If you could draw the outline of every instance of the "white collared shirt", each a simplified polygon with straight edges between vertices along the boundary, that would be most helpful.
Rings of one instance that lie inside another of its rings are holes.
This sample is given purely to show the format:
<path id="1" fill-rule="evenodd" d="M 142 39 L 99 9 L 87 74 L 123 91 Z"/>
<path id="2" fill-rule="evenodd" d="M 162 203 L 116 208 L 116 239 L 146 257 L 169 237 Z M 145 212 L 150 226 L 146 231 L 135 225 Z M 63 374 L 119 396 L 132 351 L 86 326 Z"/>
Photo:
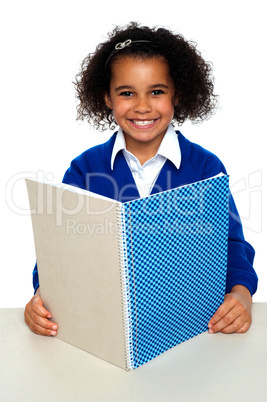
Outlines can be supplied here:
<path id="1" fill-rule="evenodd" d="M 131 171 L 141 198 L 149 195 L 167 158 L 179 169 L 181 161 L 181 153 L 177 135 L 172 125 L 169 125 L 155 156 L 147 161 L 142 165 L 136 157 L 126 149 L 126 144 L 122 129 L 119 128 L 114 145 L 111 157 L 111 169 L 113 170 L 114 161 L 117 154 L 121 149 Z"/>

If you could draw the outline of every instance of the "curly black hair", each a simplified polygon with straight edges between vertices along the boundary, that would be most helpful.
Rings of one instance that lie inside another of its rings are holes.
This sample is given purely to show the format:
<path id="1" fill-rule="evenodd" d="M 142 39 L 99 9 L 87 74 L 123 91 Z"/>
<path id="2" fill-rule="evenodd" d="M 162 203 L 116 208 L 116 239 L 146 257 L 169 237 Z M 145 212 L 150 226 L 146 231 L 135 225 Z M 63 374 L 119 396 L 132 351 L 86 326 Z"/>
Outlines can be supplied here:
<path id="1" fill-rule="evenodd" d="M 138 58 L 144 58 L 163 57 L 167 62 L 175 90 L 175 98 L 179 99 L 178 105 L 174 107 L 174 119 L 180 126 L 186 119 L 190 119 L 193 123 L 199 123 L 207 119 L 216 111 L 218 95 L 214 94 L 214 79 L 212 73 L 212 64 L 203 59 L 194 42 L 186 41 L 181 34 L 176 34 L 164 28 L 141 26 L 135 22 L 131 22 L 124 28 L 117 26 L 108 36 L 108 40 L 98 45 L 95 52 L 90 54 L 83 60 L 80 71 L 76 76 L 75 84 L 77 97 L 79 101 L 77 108 L 77 119 L 86 120 L 95 128 L 102 130 L 109 128 L 113 129 L 116 125 L 112 112 L 107 106 L 104 98 L 105 94 L 109 94 L 109 89 L 112 65 L 119 58 L 128 56 Z M 129 39 L 133 41 L 150 41 L 137 46 L 127 46 L 115 53 L 109 58 L 114 49 L 116 44 L 124 42 Z"/>

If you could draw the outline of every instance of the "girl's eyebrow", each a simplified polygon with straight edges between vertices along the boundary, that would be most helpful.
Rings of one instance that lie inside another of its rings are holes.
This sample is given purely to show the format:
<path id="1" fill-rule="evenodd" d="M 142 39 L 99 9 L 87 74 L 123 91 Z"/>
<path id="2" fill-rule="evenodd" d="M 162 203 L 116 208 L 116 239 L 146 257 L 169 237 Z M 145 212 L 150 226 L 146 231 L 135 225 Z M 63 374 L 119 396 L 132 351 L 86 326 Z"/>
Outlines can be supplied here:
<path id="1" fill-rule="evenodd" d="M 160 84 L 155 84 L 150 86 L 151 89 L 160 88 L 167 89 L 170 87 L 164 84 L 162 84 L 158 83 Z"/>
<path id="2" fill-rule="evenodd" d="M 122 90 L 126 90 L 133 89 L 133 87 L 129 85 L 122 85 L 120 86 L 116 88 L 115 87 L 115 92 L 121 91 Z"/>
<path id="3" fill-rule="evenodd" d="M 129 85 L 122 85 L 120 86 L 116 88 L 115 87 L 115 92 L 117 92 L 123 90 L 133 90 L 134 88 L 133 86 Z M 169 86 L 166 85 L 161 83 L 162 84 L 158 83 L 160 84 L 154 84 L 150 86 L 149 85 L 149 89 L 161 88 L 165 89 L 169 89 Z"/>

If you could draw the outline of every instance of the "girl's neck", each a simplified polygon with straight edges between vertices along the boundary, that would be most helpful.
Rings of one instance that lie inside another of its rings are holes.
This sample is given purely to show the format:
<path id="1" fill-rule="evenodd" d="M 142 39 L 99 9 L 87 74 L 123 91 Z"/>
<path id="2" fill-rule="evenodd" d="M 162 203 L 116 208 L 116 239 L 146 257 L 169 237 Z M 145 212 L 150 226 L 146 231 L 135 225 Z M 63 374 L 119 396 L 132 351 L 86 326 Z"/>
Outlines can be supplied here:
<path id="1" fill-rule="evenodd" d="M 149 153 L 144 152 L 144 150 L 142 150 L 139 152 L 132 152 L 131 150 L 127 149 L 130 152 L 138 159 L 141 165 L 144 165 L 145 163 L 146 162 L 155 156 L 157 152 Z"/>
<path id="2" fill-rule="evenodd" d="M 164 136 L 164 134 L 159 136 L 158 135 L 157 141 L 145 142 L 138 142 L 132 141 L 132 138 L 124 134 L 126 146 L 126 149 L 134 155 L 139 161 L 141 165 L 142 165 L 156 155 L 159 147 Z"/>

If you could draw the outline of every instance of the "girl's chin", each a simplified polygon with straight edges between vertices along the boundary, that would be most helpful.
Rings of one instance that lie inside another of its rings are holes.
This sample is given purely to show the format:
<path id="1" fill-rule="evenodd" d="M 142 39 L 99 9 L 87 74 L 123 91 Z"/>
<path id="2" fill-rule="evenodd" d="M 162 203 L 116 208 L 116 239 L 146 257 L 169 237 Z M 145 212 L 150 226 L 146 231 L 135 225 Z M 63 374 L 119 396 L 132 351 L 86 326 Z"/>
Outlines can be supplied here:
<path id="1" fill-rule="evenodd" d="M 151 145 L 154 144 L 158 146 L 159 146 L 160 143 L 166 131 L 166 130 L 163 131 L 159 133 L 158 132 L 154 132 L 150 130 L 146 130 L 146 129 L 142 130 L 138 129 L 140 130 L 132 130 L 134 131 L 129 130 L 125 132 L 124 130 L 124 133 L 126 144 L 143 144 L 150 143 Z"/>

